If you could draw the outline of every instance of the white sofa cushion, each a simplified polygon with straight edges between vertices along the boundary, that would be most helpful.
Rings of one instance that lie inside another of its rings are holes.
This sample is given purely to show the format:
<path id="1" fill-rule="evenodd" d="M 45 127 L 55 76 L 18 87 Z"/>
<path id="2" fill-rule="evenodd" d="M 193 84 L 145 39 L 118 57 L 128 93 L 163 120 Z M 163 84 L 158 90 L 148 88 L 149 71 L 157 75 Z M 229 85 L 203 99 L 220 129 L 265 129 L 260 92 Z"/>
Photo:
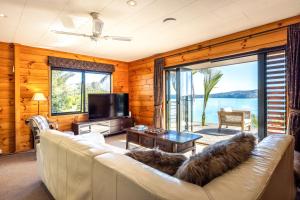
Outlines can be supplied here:
<path id="1" fill-rule="evenodd" d="M 93 169 L 94 173 L 93 178 L 93 199 L 118 200 L 151 200 L 153 199 L 158 200 L 162 199 L 175 200 L 208 200 L 207 194 L 205 192 L 202 188 L 196 185 L 182 181 L 159 171 L 124 155 L 113 153 L 107 153 L 95 157 L 96 162 L 94 162 Z"/>
<path id="2" fill-rule="evenodd" d="M 41 142 L 38 149 L 38 162 L 44 164 L 38 164 L 41 168 L 41 176 L 43 181 L 55 199 L 69 200 L 84 199 L 92 199 L 92 164 L 95 156 L 109 152 L 125 153 L 126 151 L 121 149 L 104 143 L 104 139 L 102 135 L 96 135 L 95 133 L 76 136 L 69 135 L 55 130 L 50 130 L 41 135 Z"/>

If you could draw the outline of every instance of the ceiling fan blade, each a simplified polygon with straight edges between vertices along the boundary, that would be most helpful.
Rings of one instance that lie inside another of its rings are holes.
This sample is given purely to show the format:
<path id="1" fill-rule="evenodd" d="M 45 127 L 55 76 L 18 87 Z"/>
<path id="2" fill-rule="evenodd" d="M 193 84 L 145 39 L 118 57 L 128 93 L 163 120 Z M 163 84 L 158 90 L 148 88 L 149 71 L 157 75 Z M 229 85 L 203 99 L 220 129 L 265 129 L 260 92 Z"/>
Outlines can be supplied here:
<path id="1" fill-rule="evenodd" d="M 91 38 L 92 36 L 85 34 L 76 33 L 70 32 L 61 31 L 53 30 L 52 32 L 56 33 L 57 34 L 71 35 L 76 36 L 88 37 Z"/>
<path id="2" fill-rule="evenodd" d="M 106 39 L 108 39 L 122 41 L 129 41 L 127 42 L 132 41 L 132 38 L 130 37 L 116 36 L 104 36 L 101 38 Z"/>

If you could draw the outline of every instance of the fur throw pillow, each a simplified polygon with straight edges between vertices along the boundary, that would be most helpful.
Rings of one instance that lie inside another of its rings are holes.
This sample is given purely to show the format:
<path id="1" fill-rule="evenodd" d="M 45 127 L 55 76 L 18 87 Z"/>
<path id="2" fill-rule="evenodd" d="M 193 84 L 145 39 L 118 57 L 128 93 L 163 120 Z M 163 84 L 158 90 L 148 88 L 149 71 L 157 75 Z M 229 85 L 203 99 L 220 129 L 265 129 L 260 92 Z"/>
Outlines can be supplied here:
<path id="1" fill-rule="evenodd" d="M 153 149 L 149 150 L 134 150 L 127 153 L 125 154 L 128 156 L 136 160 L 154 168 L 158 170 L 173 176 L 181 165 L 187 158 L 183 155 L 182 154 L 168 153 L 161 151 L 157 149 Z"/>
<path id="2" fill-rule="evenodd" d="M 248 159 L 251 153 L 255 146 L 256 138 L 251 134 L 247 134 L 241 133 L 229 139 L 218 142 L 205 148 L 202 152 L 192 156 L 182 164 L 175 175 L 178 178 L 188 182 L 202 186 L 206 184 L 215 178 L 221 175 L 227 171 L 234 168 L 240 164 Z"/>

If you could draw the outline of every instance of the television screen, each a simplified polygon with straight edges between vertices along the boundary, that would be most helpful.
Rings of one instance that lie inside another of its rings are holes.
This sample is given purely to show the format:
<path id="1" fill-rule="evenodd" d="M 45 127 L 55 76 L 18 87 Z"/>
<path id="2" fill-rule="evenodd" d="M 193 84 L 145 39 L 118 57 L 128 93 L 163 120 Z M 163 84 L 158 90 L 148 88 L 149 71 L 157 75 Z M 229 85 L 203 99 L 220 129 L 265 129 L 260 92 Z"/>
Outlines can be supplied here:
<path id="1" fill-rule="evenodd" d="M 128 116 L 129 114 L 128 107 L 128 94 L 123 93 L 125 94 L 89 94 L 88 97 L 88 106 L 89 118 L 91 119 L 112 118 Z"/>

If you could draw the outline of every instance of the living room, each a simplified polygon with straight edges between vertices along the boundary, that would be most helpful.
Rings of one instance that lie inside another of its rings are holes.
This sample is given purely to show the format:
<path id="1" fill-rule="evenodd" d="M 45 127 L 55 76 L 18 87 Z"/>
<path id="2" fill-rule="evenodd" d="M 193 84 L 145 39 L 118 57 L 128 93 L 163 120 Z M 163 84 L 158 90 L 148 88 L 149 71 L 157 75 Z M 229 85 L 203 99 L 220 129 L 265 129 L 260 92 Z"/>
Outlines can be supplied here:
<path id="1" fill-rule="evenodd" d="M 300 173 L 300 111 L 300 61 L 300 4 L 298 0 L 256 0 L 252 1 L 236 0 L 213 1 L 199 0 L 102 0 L 1 0 L 0 5 L 0 119 L 0 199 L 117 199 L 273 199 L 291 199 L 300 198 L 297 192 Z"/>

